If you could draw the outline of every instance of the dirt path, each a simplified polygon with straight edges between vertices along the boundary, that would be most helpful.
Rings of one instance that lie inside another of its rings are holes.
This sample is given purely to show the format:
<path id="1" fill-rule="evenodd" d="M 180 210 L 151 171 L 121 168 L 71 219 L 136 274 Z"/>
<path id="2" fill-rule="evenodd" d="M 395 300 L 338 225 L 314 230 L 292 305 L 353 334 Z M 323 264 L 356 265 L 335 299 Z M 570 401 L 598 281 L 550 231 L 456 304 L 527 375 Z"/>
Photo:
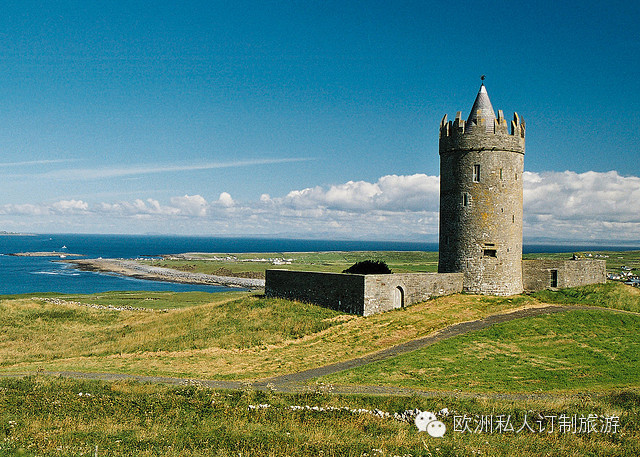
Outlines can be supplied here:
<path id="1" fill-rule="evenodd" d="M 529 308 L 491 315 L 481 319 L 454 324 L 430 335 L 412 340 L 365 356 L 294 373 L 269 378 L 257 381 L 222 381 L 134 375 L 127 374 L 60 371 L 47 371 L 7 374 L 0 373 L 0 377 L 15 377 L 31 375 L 39 375 L 112 381 L 117 380 L 129 380 L 176 385 L 200 385 L 216 389 L 244 389 L 267 390 L 288 393 L 307 392 L 324 388 L 305 385 L 305 382 L 315 378 L 362 366 L 390 358 L 432 345 L 437 342 L 513 320 L 567 311 L 584 310 L 607 310 L 612 312 L 631 313 L 627 311 L 591 306 L 561 305 L 550 305 L 545 307 Z M 325 391 L 338 394 L 403 395 L 435 396 L 452 395 L 467 397 L 481 397 L 520 400 L 532 398 L 548 398 L 558 396 L 552 394 L 466 393 L 456 392 L 426 391 L 415 389 L 386 386 L 327 386 Z"/>

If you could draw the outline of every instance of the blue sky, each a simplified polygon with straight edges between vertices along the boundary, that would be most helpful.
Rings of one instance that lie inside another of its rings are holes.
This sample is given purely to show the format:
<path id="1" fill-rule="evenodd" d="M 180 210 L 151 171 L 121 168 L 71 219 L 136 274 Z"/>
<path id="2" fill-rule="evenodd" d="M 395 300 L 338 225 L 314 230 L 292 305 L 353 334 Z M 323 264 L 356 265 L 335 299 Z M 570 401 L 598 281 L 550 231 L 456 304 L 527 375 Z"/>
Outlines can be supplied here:
<path id="1" fill-rule="evenodd" d="M 437 233 L 438 126 L 443 114 L 469 113 L 483 73 L 494 108 L 522 115 L 527 125 L 525 204 L 525 238 L 545 240 L 597 239 L 627 241 L 640 239 L 640 81 L 639 5 L 635 2 L 485 2 L 335 1 L 45 2 L 3 2 L 0 31 L 0 230 L 49 232 L 224 234 L 435 240 Z"/>

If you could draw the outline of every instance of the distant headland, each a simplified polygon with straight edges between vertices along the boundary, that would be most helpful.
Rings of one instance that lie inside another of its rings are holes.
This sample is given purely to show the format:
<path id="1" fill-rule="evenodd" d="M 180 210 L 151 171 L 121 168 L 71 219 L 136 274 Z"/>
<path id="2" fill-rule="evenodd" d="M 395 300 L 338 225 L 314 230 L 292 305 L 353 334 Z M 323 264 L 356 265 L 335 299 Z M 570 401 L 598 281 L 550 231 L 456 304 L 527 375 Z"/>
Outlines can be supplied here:
<path id="1" fill-rule="evenodd" d="M 36 236 L 33 234 L 29 234 L 17 232 L 1 231 L 0 232 L 0 236 Z"/>
<path id="2" fill-rule="evenodd" d="M 83 257 L 83 254 L 75 254 L 63 252 L 53 251 L 40 251 L 36 252 L 22 252 L 7 254 L 11 256 L 24 257 L 59 257 L 63 258 L 68 257 Z"/>

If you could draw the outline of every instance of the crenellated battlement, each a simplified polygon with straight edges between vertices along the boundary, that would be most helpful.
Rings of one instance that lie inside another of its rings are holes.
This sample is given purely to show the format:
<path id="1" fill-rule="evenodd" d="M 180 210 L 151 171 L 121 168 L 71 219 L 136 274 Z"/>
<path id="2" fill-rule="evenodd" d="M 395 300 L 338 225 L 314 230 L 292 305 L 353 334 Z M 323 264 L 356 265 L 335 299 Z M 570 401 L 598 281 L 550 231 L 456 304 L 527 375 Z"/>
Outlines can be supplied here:
<path id="1" fill-rule="evenodd" d="M 513 118 L 510 124 L 510 131 L 502 110 L 498 110 L 498 118 L 492 120 L 492 125 L 487 126 L 487 120 L 482 116 L 479 110 L 477 116 L 473 121 L 468 122 L 461 118 L 461 112 L 458 111 L 454 121 L 447 120 L 449 115 L 445 114 L 440 123 L 440 138 L 449 137 L 453 137 L 468 134 L 496 134 L 516 136 L 524 140 L 526 131 L 526 125 L 520 116 L 515 112 Z"/>

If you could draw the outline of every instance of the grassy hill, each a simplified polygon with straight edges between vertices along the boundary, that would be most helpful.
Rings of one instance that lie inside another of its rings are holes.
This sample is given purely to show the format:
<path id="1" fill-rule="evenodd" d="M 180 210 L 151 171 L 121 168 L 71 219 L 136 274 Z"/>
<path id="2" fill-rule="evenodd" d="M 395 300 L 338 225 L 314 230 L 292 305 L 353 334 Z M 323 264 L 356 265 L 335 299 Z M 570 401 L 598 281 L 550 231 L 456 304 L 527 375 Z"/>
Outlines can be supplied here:
<path id="1" fill-rule="evenodd" d="M 30 372 L 35 376 L 20 379 L 0 378 L 0 455 L 134 455 L 208 455 L 443 456 L 466 455 L 517 456 L 556 455 L 635 456 L 640 454 L 639 316 L 607 309 L 640 310 L 639 291 L 619 283 L 504 298 L 468 295 L 441 297 L 408 308 L 365 318 L 289 301 L 267 299 L 243 291 L 226 294 L 122 292 L 90 295 L 0 296 L 0 375 Z M 323 379 L 324 384 L 310 385 L 306 394 L 284 394 L 250 391 L 216 391 L 192 384 L 179 387 L 122 382 L 83 381 L 40 377 L 41 370 L 90 371 L 216 379 L 257 379 L 350 359 L 434 332 L 454 323 L 476 319 L 501 311 L 540 306 L 546 303 L 581 303 L 599 306 L 602 310 L 578 311 L 516 320 L 443 341 L 430 347 Z M 525 417 L 541 419 L 547 428 L 552 417 L 588 417 L 617 417 L 616 433 L 529 432 L 461 433 L 454 430 L 453 414 L 474 418 L 508 416 L 519 426 Z M 377 395 L 329 395 L 332 383 L 406 386 L 447 393 L 432 397 Z M 446 407 L 452 415 L 442 418 L 449 431 L 439 440 L 417 430 L 413 422 L 394 419 L 392 414 L 414 409 L 438 411 Z M 516 392 L 514 397 L 501 399 L 505 392 Z M 375 408 L 391 415 L 371 413 Z"/>
<path id="2" fill-rule="evenodd" d="M 494 313 L 526 307 L 542 306 L 546 302 L 587 303 L 605 307 L 616 307 L 636 311 L 640 309 L 640 295 L 636 289 L 617 283 L 611 283 L 571 290 L 505 298 L 488 296 L 460 295 L 441 297 L 410 307 L 365 318 L 341 313 L 312 305 L 237 292 L 225 294 L 188 293 L 136 293 L 124 292 L 84 296 L 30 297 L 6 297 L 0 301 L 0 315 L 4 329 L 0 337 L 0 368 L 1 372 L 56 371 L 93 371 L 225 380 L 232 379 L 255 379 L 294 372 L 360 356 L 432 333 L 454 323 L 478 319 Z M 623 331 L 626 344 L 636 344 L 634 331 L 639 327 L 635 316 L 627 316 L 625 325 L 621 325 L 619 316 L 604 314 L 597 333 L 588 332 L 604 343 L 616 329 Z M 576 322 L 562 323 L 556 319 L 554 325 L 584 329 Z M 124 304 L 129 307 L 123 310 L 104 308 L 110 306 L 121 309 Z M 574 319 L 577 314 L 570 313 L 564 319 Z M 512 335 L 515 330 L 505 330 L 505 334 Z M 530 322 L 518 321 L 526 328 Z"/>
<path id="3" fill-rule="evenodd" d="M 440 391 L 491 392 L 522 392 L 596 390 L 626 387 L 640 387 L 637 376 L 640 369 L 640 315 L 617 313 L 602 311 L 573 311 L 518 320 L 497 325 L 490 328 L 456 337 L 404 355 L 324 377 L 319 380 L 329 384 L 361 384 L 401 386 Z"/>

